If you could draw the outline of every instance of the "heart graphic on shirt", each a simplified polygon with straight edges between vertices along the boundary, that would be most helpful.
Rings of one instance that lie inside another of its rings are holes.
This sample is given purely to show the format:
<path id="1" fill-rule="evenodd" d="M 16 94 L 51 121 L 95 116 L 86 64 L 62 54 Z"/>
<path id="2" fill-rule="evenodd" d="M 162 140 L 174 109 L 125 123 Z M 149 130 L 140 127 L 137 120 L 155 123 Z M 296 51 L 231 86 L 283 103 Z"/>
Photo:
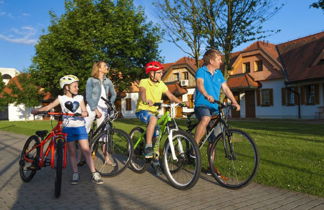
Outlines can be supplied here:
<path id="1" fill-rule="evenodd" d="M 75 101 L 73 103 L 70 101 L 66 101 L 68 102 L 64 102 L 66 103 L 64 104 L 67 109 L 74 113 L 79 107 L 79 102 Z"/>

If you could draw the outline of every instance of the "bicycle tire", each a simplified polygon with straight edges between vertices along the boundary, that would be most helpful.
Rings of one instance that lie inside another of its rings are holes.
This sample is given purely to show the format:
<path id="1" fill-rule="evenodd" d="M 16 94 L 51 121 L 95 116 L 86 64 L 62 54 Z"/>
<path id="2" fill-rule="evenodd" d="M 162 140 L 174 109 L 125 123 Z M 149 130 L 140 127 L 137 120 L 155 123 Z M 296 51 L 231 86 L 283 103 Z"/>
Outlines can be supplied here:
<path id="1" fill-rule="evenodd" d="M 91 152 L 94 163 L 97 170 L 103 176 L 110 177 L 115 176 L 121 173 L 129 164 L 130 160 L 132 156 L 132 143 L 128 134 L 122 130 L 114 128 L 110 129 L 110 136 L 107 136 L 107 132 L 102 133 L 100 138 L 96 139 L 91 146 Z M 109 158 L 116 166 L 112 165 L 105 162 L 105 158 L 103 150 L 106 148 L 106 142 L 108 141 L 108 150 Z M 103 142 L 101 137 L 106 137 L 111 139 Z"/>
<path id="2" fill-rule="evenodd" d="M 55 186 L 55 197 L 57 198 L 60 196 L 61 192 L 62 177 L 63 159 L 63 148 L 64 140 L 62 139 L 57 139 L 56 142 L 56 169 Z"/>
<path id="3" fill-rule="evenodd" d="M 35 146 L 40 144 L 39 138 L 35 135 L 33 135 L 28 138 L 24 146 L 20 156 L 19 165 L 19 171 L 21 179 L 25 182 L 29 182 L 33 178 L 36 173 L 36 169 L 31 169 L 31 167 L 34 163 L 35 167 L 38 167 L 38 161 L 40 154 L 40 148 Z M 30 150 L 34 147 L 35 147 L 32 151 Z M 28 154 L 25 153 L 29 152 L 28 153 Z M 27 160 L 28 157 L 28 162 Z"/>
<path id="4" fill-rule="evenodd" d="M 167 139 L 164 145 L 163 160 L 163 164 L 164 172 L 173 187 L 182 190 L 186 190 L 192 188 L 198 181 L 201 169 L 201 159 L 199 150 L 197 145 L 193 138 L 188 134 L 185 131 L 180 130 L 174 131 L 172 141 L 174 144 L 177 160 L 173 160 L 169 142 Z M 195 157 L 194 159 L 189 155 L 194 155 Z M 183 152 L 180 150 L 181 144 Z"/>
<path id="5" fill-rule="evenodd" d="M 146 170 L 148 165 L 144 155 L 145 139 L 138 143 L 138 144 L 135 149 L 135 145 L 138 140 L 143 133 L 145 132 L 143 128 L 139 127 L 136 127 L 131 130 L 130 134 L 129 134 L 134 147 L 133 150 L 133 155 L 130 161 L 130 169 L 137 173 L 144 173 Z"/>
<path id="6" fill-rule="evenodd" d="M 229 157 L 225 155 L 224 141 L 222 133 L 217 136 L 211 147 L 209 159 L 209 163 L 212 174 L 216 180 L 221 186 L 232 189 L 236 189 L 241 188 L 248 185 L 256 174 L 258 168 L 259 162 L 259 156 L 257 148 L 255 143 L 249 135 L 243 131 L 238 129 L 228 129 L 225 133 L 225 138 L 227 139 L 228 147 L 231 151 Z"/>

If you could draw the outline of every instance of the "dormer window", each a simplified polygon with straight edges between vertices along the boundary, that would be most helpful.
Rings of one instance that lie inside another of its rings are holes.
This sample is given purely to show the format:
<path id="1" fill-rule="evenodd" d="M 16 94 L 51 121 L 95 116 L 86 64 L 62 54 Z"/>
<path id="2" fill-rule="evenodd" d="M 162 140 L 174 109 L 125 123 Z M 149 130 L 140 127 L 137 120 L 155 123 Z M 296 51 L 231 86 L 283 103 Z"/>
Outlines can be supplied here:
<path id="1" fill-rule="evenodd" d="M 255 61 L 254 66 L 254 71 L 259 72 L 257 71 L 262 71 L 263 69 L 263 64 L 262 60 L 257 60 L 259 61 Z"/>
<path id="2" fill-rule="evenodd" d="M 188 80 L 189 78 L 188 72 L 183 72 L 183 76 L 184 80 Z"/>
<path id="3" fill-rule="evenodd" d="M 245 62 L 247 63 L 243 63 L 243 73 L 250 73 L 250 62 Z"/>
<path id="4" fill-rule="evenodd" d="M 180 79 L 180 74 L 178 73 L 174 73 L 174 77 L 175 81 L 179 81 Z"/>

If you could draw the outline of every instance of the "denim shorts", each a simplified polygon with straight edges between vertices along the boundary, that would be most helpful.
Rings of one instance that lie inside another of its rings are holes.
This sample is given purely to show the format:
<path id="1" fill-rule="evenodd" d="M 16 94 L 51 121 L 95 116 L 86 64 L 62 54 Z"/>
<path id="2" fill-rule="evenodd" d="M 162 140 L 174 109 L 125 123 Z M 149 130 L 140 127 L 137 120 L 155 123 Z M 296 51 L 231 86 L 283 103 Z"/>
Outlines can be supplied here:
<path id="1" fill-rule="evenodd" d="M 145 110 L 141 110 L 141 111 L 135 113 L 136 117 L 142 122 L 146 124 L 148 124 L 151 116 L 156 116 L 156 115 L 149 111 Z M 154 137 L 159 136 L 159 127 L 157 126 L 156 125 L 155 130 L 153 136 Z"/>
<path id="2" fill-rule="evenodd" d="M 87 134 L 85 126 L 82 126 L 78 127 L 64 127 L 62 131 L 62 132 L 67 134 L 67 142 L 77 141 L 79 140 L 88 139 L 88 134 Z"/>
<path id="3" fill-rule="evenodd" d="M 197 119 L 200 121 L 202 117 L 207 116 L 213 116 L 218 114 L 219 113 L 218 110 L 216 110 L 212 108 L 210 108 L 206 106 L 199 106 L 194 108 L 195 114 Z"/>
<path id="4" fill-rule="evenodd" d="M 213 116 L 218 114 L 218 110 L 204 106 L 197 106 L 199 107 L 195 107 L 194 111 L 195 111 L 196 118 L 200 121 L 202 117 L 207 116 Z M 207 140 L 211 143 L 215 141 L 216 137 L 216 136 L 213 131 Z M 219 132 L 219 125 L 214 131 L 217 133 Z"/>

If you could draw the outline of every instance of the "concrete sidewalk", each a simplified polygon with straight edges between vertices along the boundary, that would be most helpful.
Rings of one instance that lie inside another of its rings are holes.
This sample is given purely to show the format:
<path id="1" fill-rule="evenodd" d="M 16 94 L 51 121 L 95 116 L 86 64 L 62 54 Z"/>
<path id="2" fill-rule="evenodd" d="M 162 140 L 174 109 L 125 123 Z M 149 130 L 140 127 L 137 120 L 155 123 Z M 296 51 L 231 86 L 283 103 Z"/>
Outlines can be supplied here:
<path id="1" fill-rule="evenodd" d="M 80 169 L 81 180 L 79 184 L 74 186 L 70 185 L 71 172 L 69 168 L 63 171 L 63 178 L 62 193 L 59 199 L 54 199 L 54 185 L 55 171 L 48 167 L 44 168 L 37 172 L 31 182 L 27 183 L 23 183 L 20 179 L 18 161 L 20 152 L 26 140 L 26 136 L 18 135 L 0 131 L 0 209 L 111 209 L 226 209 L 298 209 L 302 210 L 307 209 L 324 210 L 324 198 L 309 195 L 280 189 L 272 187 L 268 187 L 253 183 L 243 189 L 237 190 L 229 190 L 219 186 L 213 178 L 202 174 L 201 178 L 198 182 L 192 189 L 185 191 L 181 191 L 171 187 L 165 177 L 160 178 L 156 177 L 149 172 L 142 174 L 137 174 L 128 169 L 124 171 L 121 175 L 111 178 L 104 178 L 104 185 L 96 185 L 90 182 L 90 174 L 88 168 L 85 166 Z"/>

